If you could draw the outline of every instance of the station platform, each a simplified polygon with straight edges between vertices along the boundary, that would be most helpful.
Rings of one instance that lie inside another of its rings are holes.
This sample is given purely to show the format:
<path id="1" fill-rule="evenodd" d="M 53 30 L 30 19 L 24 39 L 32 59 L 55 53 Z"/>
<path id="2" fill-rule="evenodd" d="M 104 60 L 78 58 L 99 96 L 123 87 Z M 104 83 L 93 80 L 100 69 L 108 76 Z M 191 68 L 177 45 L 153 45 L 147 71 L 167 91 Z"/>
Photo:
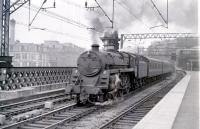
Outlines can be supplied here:
<path id="1" fill-rule="evenodd" d="M 200 123 L 199 116 L 199 101 L 200 103 L 199 94 L 199 76 L 200 72 L 187 72 L 187 74 L 163 99 L 145 116 L 138 124 L 133 127 L 133 129 L 199 129 L 199 121 Z"/>

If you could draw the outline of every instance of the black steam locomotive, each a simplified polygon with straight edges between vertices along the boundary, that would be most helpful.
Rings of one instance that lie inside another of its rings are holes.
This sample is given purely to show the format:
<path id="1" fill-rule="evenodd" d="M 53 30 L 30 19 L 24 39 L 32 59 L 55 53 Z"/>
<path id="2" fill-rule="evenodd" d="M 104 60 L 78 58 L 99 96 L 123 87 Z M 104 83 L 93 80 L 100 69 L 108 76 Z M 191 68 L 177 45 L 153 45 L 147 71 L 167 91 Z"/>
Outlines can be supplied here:
<path id="1" fill-rule="evenodd" d="M 118 37 L 118 33 L 116 31 L 113 33 L 108 32 L 103 35 L 105 36 L 101 38 L 104 44 L 104 51 L 99 51 L 99 44 L 93 44 L 91 50 L 85 52 L 80 55 L 77 61 L 77 65 L 78 69 L 73 71 L 71 80 L 69 85 L 67 86 L 66 91 L 68 93 L 77 95 L 77 102 L 89 101 L 92 102 L 101 102 L 120 96 L 133 90 L 141 86 L 145 83 L 156 80 L 173 72 L 174 70 L 174 66 L 168 62 L 158 60 L 127 52 L 118 51 L 119 46 L 118 41 L 119 41 Z"/>

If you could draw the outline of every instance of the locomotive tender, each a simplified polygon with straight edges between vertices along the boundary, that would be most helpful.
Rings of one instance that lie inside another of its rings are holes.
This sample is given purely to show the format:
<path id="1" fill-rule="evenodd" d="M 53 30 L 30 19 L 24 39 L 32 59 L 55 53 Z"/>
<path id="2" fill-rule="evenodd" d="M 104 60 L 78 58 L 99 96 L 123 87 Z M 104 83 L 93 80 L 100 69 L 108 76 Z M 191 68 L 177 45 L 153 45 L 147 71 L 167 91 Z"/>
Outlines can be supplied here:
<path id="1" fill-rule="evenodd" d="M 173 72 L 174 70 L 174 66 L 168 62 L 150 58 L 140 55 L 127 52 L 118 51 L 119 45 L 118 40 L 119 42 L 118 33 L 116 31 L 113 33 L 108 32 L 103 35 L 105 36 L 101 38 L 104 44 L 104 51 L 99 51 L 99 44 L 93 44 L 91 50 L 82 53 L 79 57 L 77 61 L 77 65 L 78 69 L 73 71 L 72 76 L 70 83 L 66 88 L 66 92 L 70 94 L 77 94 L 77 103 L 87 100 L 91 102 L 102 102 L 122 95 L 141 86 L 145 83 L 156 80 Z"/>

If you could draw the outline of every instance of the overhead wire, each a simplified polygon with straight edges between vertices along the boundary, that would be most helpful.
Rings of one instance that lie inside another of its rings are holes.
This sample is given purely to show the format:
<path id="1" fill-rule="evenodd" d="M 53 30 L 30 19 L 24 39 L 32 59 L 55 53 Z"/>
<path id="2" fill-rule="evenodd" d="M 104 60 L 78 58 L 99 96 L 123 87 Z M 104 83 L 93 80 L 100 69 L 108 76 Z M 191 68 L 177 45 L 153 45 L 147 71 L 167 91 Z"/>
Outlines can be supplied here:
<path id="1" fill-rule="evenodd" d="M 153 5 L 153 6 L 156 10 L 164 22 L 167 24 L 168 21 L 166 20 L 162 14 L 153 1 L 154 0 L 150 0 Z"/>
<path id="2" fill-rule="evenodd" d="M 80 40 L 87 42 L 93 42 L 89 39 L 87 39 L 83 37 L 75 35 L 73 35 L 69 33 L 56 31 L 56 30 L 45 28 L 41 28 L 36 26 L 32 26 L 32 29 L 38 29 L 39 30 L 48 32 L 53 33 L 58 35 L 62 35 L 67 36 L 65 35 L 70 36 L 68 37 L 75 39 L 73 38 L 77 39 L 77 37 L 79 41 Z M 23 26 L 27 26 L 27 24 L 20 22 L 16 22 L 16 24 Z"/>
<path id="3" fill-rule="evenodd" d="M 165 19 L 164 17 L 156 5 L 153 0 L 150 0 L 153 6 L 153 8 L 152 9 L 155 8 L 160 17 L 158 17 L 161 18 L 164 21 L 165 25 L 162 24 L 162 25 L 154 26 L 150 28 L 156 28 L 156 27 L 164 27 L 164 28 L 168 28 L 168 0 L 167 0 L 167 18 Z M 150 6 L 150 5 L 149 5 Z M 165 26 L 166 25 L 166 26 Z"/>
<path id="4" fill-rule="evenodd" d="M 134 14 L 132 12 L 130 8 L 122 1 L 115 0 L 118 4 L 119 5 L 124 9 L 132 16 L 137 20 L 143 24 L 147 29 L 151 28 L 147 25 L 139 18 Z"/>
<path id="5" fill-rule="evenodd" d="M 93 31 L 93 32 L 101 34 L 102 32 L 99 31 L 94 29 L 89 29 L 94 27 L 89 26 L 79 22 L 73 20 L 65 17 L 53 12 L 45 10 L 46 11 L 43 11 L 39 12 L 43 15 L 45 15 L 52 18 L 62 21 L 75 26 L 81 28 L 85 29 L 89 31 Z M 38 11 L 39 8 L 37 6 L 33 5 L 30 7 L 29 7 L 25 5 L 25 6 L 22 7 L 28 9 L 29 9 L 29 8 L 34 11 Z"/>
<path id="6" fill-rule="evenodd" d="M 85 28 L 89 31 L 91 31 L 97 33 L 102 33 L 95 30 L 89 30 L 89 26 L 83 24 L 75 21 L 71 19 L 65 17 L 50 11 L 45 10 L 44 12 L 43 9 L 40 13 L 47 16 L 61 21 L 67 23 L 74 25 L 80 28 L 84 28 L 85 30 Z M 35 26 L 31 26 L 33 27 L 32 29 L 37 29 L 48 32 L 66 36 L 66 35 L 72 38 L 79 39 L 86 42 L 92 42 L 92 40 L 90 39 L 84 39 L 86 38 L 79 36 L 81 35 L 85 35 L 85 33 L 83 34 L 78 35 L 78 36 L 67 33 L 57 31 L 50 29 L 44 28 L 40 28 Z M 38 8 L 40 11 L 41 9 L 44 3 L 43 3 L 41 7 L 39 9 L 37 6 L 33 5 L 30 6 L 30 2 L 28 7 L 27 5 L 23 6 L 23 8 L 24 8 L 35 11 L 37 11 L 37 12 L 36 16 L 37 15 L 39 11 L 38 12 Z M 28 24 L 20 23 L 18 22 L 17 24 L 25 26 L 28 26 Z M 30 13 L 29 11 L 29 15 L 30 17 Z M 29 16 L 29 20 L 30 22 L 30 18 Z M 28 28 L 30 29 L 32 28 Z"/>
<path id="7" fill-rule="evenodd" d="M 48 0 L 44 0 L 42 4 L 38 10 L 37 11 L 31 22 L 30 21 L 29 26 L 31 26 L 34 21 L 39 13 L 42 9 L 42 8 L 46 2 Z M 29 11 L 30 9 L 30 1 L 29 3 Z M 29 12 L 29 14 L 30 14 L 30 13 Z"/>

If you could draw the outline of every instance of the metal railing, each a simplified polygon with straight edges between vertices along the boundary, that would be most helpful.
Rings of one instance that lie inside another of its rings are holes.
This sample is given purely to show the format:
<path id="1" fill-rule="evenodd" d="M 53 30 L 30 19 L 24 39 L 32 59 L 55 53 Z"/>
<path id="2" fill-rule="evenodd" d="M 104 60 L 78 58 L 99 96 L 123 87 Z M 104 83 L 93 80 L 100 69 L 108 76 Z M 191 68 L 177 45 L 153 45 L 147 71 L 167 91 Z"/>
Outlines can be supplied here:
<path id="1" fill-rule="evenodd" d="M 76 67 L 14 67 L 10 68 L 0 68 L 0 89 L 3 90 L 10 90 L 19 89 L 22 87 L 36 86 L 54 84 L 65 83 L 67 84 L 70 80 L 73 68 L 74 69 L 76 69 Z"/>

